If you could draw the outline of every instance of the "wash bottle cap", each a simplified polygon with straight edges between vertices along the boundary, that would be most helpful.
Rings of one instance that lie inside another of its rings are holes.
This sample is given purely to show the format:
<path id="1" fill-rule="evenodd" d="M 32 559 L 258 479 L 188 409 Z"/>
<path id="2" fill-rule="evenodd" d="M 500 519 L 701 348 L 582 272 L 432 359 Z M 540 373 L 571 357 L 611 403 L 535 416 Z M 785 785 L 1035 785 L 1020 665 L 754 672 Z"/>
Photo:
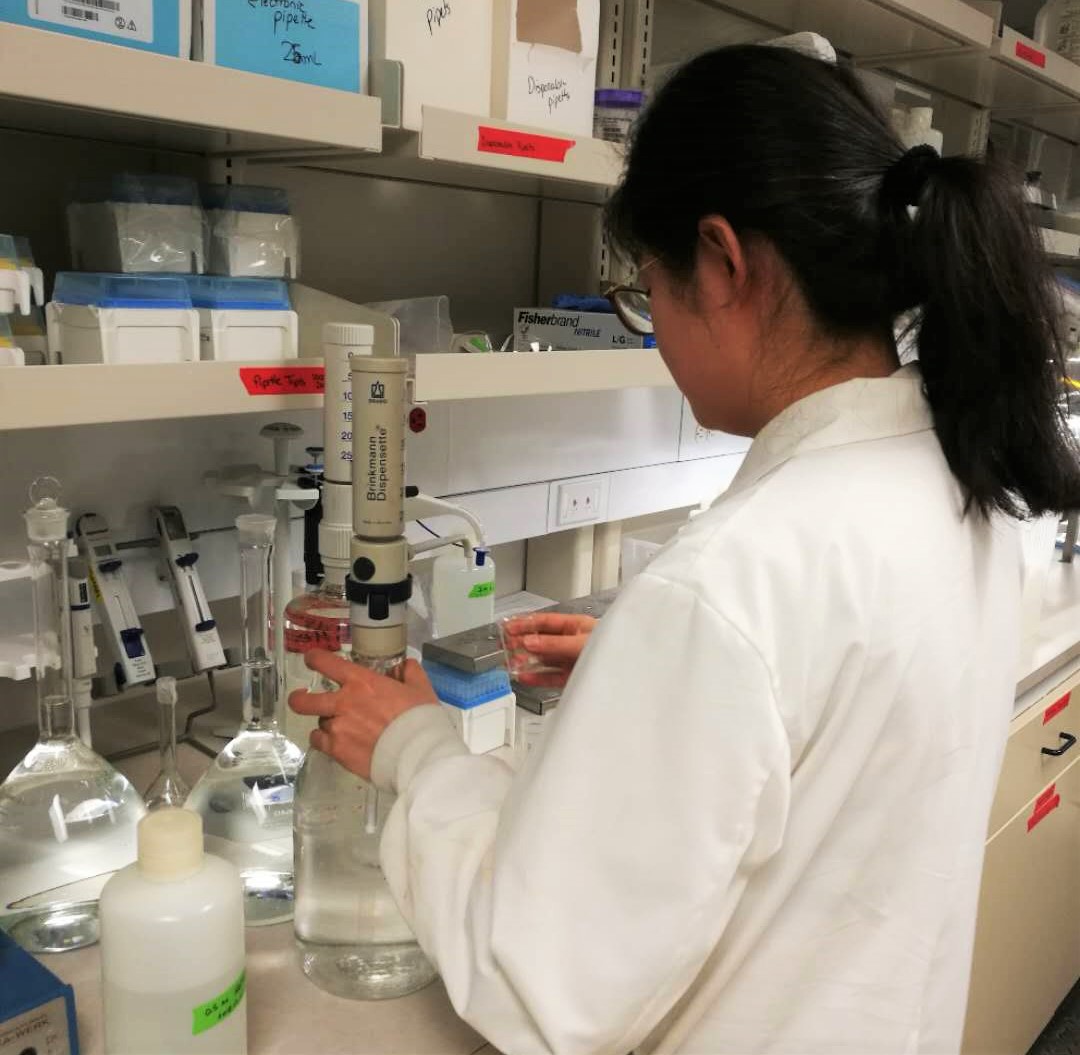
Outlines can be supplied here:
<path id="1" fill-rule="evenodd" d="M 140 873 L 150 878 L 163 880 L 184 878 L 198 871 L 202 866 L 204 854 L 202 817 L 190 810 L 170 807 L 156 810 L 146 815 L 139 823 L 137 829 L 137 866 Z"/>

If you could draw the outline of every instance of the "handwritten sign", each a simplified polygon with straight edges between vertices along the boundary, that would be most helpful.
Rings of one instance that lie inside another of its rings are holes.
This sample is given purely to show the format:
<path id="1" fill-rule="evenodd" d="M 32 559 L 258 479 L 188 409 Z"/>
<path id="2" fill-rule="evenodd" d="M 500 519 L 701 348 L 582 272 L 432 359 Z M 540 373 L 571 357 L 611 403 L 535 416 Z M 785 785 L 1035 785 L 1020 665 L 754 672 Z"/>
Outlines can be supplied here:
<path id="1" fill-rule="evenodd" d="M 480 125 L 478 131 L 478 143 L 477 148 L 479 152 L 526 158 L 561 164 L 565 163 L 567 154 L 576 144 L 576 140 Z"/>
<path id="2" fill-rule="evenodd" d="M 1045 53 L 1021 41 L 1017 41 L 1015 47 L 1015 53 L 1017 57 L 1039 68 L 1045 68 L 1047 60 Z"/>
<path id="3" fill-rule="evenodd" d="M 352 0 L 216 0 L 213 8 L 214 62 L 222 66 L 355 92 L 364 90 L 361 80 L 361 49 L 369 46 L 360 36 L 367 28 L 360 23 L 361 6 Z"/>
<path id="4" fill-rule="evenodd" d="M 249 395 L 254 396 L 308 395 L 322 395 L 325 387 L 325 372 L 323 367 L 241 367 L 238 371 L 239 377 Z"/>

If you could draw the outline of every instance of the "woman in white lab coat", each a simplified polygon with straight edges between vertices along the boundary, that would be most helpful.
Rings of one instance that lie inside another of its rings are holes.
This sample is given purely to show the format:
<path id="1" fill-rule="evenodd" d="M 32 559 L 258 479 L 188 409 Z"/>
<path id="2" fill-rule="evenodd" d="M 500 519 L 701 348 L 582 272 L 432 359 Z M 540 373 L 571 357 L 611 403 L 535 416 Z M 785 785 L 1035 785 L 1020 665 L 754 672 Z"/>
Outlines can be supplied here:
<path id="1" fill-rule="evenodd" d="M 849 70 L 785 49 L 741 45 L 704 54 L 670 78 L 642 120 L 607 218 L 610 234 L 638 263 L 642 292 L 618 295 L 626 321 L 645 326 L 652 315 L 661 353 L 702 425 L 755 438 L 734 483 L 630 584 L 584 647 L 545 745 L 517 780 L 500 760 L 467 755 L 415 664 L 399 685 L 322 653 L 308 661 L 343 686 L 325 695 L 294 694 L 292 707 L 323 718 L 311 744 L 399 796 L 381 844 L 385 874 L 459 1013 L 507 1055 L 645 1051 L 800 1055 L 955 1054 L 965 1011 L 983 842 L 1016 684 L 1020 569 L 1015 518 L 1080 506 L 1077 458 L 1058 405 L 1062 365 L 1049 275 L 1016 185 L 984 162 L 903 148 Z M 557 623 L 533 647 L 561 651 L 569 668 L 589 626 Z M 909 311 L 920 362 L 900 367 L 893 327 Z"/>

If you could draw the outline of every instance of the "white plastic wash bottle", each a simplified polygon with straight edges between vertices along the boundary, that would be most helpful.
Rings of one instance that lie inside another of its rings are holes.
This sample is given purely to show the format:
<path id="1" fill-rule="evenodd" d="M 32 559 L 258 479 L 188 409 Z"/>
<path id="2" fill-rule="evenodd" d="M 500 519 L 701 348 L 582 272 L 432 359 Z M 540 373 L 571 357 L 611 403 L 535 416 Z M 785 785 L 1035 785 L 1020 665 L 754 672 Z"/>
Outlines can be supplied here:
<path id="1" fill-rule="evenodd" d="M 204 853 L 201 817 L 187 809 L 167 808 L 150 813 L 138 825 L 138 861 L 113 875 L 100 897 L 102 972 L 105 1019 L 105 1050 L 108 1055 L 244 1055 L 246 1051 L 246 989 L 242 887 L 239 873 L 231 863 Z"/>

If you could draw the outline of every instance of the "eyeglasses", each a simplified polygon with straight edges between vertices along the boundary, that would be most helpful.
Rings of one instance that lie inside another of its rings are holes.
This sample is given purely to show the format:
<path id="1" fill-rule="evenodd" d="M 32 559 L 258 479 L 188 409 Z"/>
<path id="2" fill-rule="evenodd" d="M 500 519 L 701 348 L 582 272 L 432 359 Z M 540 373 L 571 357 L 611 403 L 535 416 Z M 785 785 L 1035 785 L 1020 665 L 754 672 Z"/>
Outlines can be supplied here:
<path id="1" fill-rule="evenodd" d="M 649 336 L 655 333 L 652 314 L 650 296 L 648 292 L 639 288 L 628 286 L 615 286 L 604 294 L 614 308 L 617 315 L 624 326 L 633 333 L 640 336 Z"/>

